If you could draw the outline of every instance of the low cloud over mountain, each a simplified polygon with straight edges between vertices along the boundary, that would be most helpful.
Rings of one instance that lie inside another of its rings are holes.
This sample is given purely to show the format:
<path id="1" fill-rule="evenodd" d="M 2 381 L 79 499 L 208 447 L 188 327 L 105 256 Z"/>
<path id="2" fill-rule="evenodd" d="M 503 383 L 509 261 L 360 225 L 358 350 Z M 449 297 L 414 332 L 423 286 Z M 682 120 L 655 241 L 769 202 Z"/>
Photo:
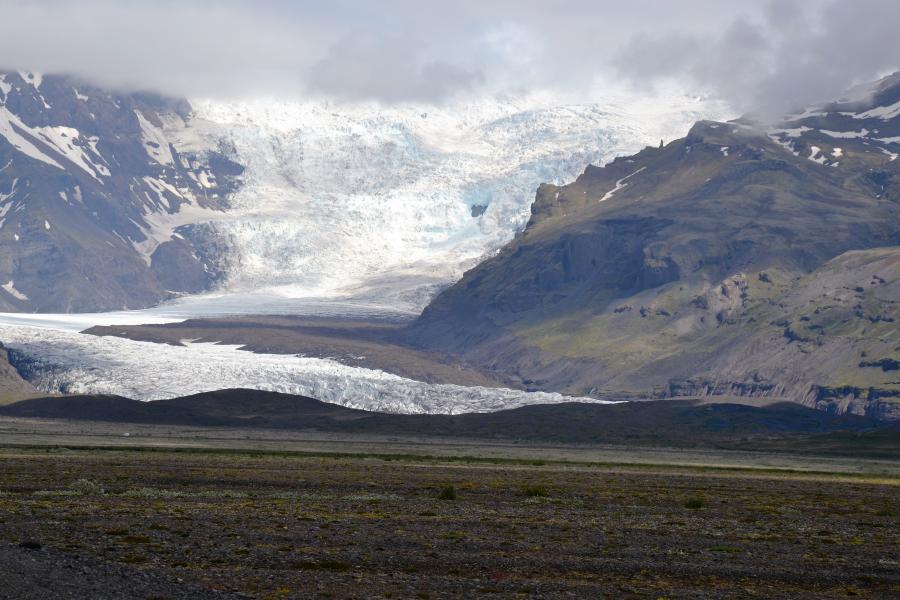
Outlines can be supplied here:
<path id="1" fill-rule="evenodd" d="M 871 80 L 897 63 L 900 53 L 891 33 L 900 16 L 900 5 L 884 0 L 753 3 L 749 6 L 701 0 L 674 3 L 650 0 L 627 3 L 562 0 L 525 5 L 505 0 L 491 2 L 417 3 L 394 0 L 373 4 L 356 0 L 327 3 L 275 0 L 251 3 L 237 0 L 212 4 L 195 0 L 144 3 L 103 0 L 41 1 L 0 3 L 0 52 L 6 67 L 73 74 L 108 87 L 151 90 L 176 95 L 215 97 L 312 94 L 352 100 L 439 102 L 460 94 L 516 91 L 523 88 L 565 90 L 584 95 L 598 80 L 627 81 L 649 87 L 664 77 L 727 97 L 739 109 L 778 113 L 786 105 L 833 96 L 858 80 Z"/>

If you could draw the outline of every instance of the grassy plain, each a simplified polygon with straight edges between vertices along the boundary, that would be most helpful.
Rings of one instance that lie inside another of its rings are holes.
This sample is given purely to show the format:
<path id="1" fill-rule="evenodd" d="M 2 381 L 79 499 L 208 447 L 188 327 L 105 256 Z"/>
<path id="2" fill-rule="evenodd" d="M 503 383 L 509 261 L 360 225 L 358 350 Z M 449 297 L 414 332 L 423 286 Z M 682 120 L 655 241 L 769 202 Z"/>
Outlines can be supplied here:
<path id="1" fill-rule="evenodd" d="M 900 478 L 893 468 L 856 468 L 798 457 L 768 468 L 751 468 L 753 458 L 695 454 L 681 465 L 676 452 L 665 461 L 636 463 L 587 461 L 586 449 L 535 451 L 469 447 L 469 453 L 440 456 L 435 446 L 368 441 L 345 452 L 327 451 L 322 440 L 317 445 L 292 445 L 293 451 L 199 443 L 192 448 L 154 447 L 65 447 L 58 445 L 0 448 L 0 545 L 37 540 L 44 549 L 125 567 L 192 586 L 255 598 L 530 598 L 892 597 L 900 594 Z"/>

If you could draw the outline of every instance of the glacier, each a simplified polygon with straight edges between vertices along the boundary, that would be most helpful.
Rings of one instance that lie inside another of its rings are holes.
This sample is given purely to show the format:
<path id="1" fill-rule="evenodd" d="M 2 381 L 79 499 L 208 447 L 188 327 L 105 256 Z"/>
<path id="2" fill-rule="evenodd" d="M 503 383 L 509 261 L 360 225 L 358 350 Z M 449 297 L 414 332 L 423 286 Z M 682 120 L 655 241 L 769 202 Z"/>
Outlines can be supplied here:
<path id="1" fill-rule="evenodd" d="M 542 182 L 563 183 L 576 178 L 587 166 L 682 136 L 697 119 L 726 119 L 729 109 L 719 103 L 675 91 L 648 98 L 604 88 L 591 91 L 592 102 L 574 101 L 552 92 L 453 101 L 439 106 L 261 99 L 244 101 L 191 100 L 195 112 L 188 127 L 166 131 L 177 148 L 229 148 L 233 159 L 245 166 L 242 185 L 225 212 L 184 216 L 209 226 L 224 241 L 227 278 L 219 289 L 141 311 L 72 315 L 0 314 L 0 338 L 27 367 L 28 379 L 47 392 L 119 394 L 146 401 L 229 387 L 243 387 L 302 394 L 355 408 L 408 413 L 454 413 L 506 409 L 529 404 L 582 400 L 551 393 L 429 384 L 321 358 L 253 353 L 222 345 L 189 343 L 176 347 L 78 333 L 94 325 L 177 322 L 189 318 L 253 314 L 285 314 L 401 320 L 413 318 L 437 292 L 512 238 L 526 224 L 536 188 Z"/>
<path id="2" fill-rule="evenodd" d="M 574 398 L 555 393 L 527 392 L 509 389 L 424 383 L 377 370 L 344 365 L 334 360 L 293 355 L 259 354 L 241 350 L 236 346 L 185 341 L 183 347 L 109 337 L 98 337 L 46 326 L 17 325 L 0 325 L 0 339 L 15 353 L 26 357 L 24 369 L 32 383 L 41 389 L 71 394 L 95 393 L 120 395 L 140 400 L 156 400 L 227 388 L 248 388 L 303 395 L 357 409 L 410 414 L 455 414 L 467 412 L 486 412 L 529 405 L 578 401 L 607 403 L 589 398 Z"/>
<path id="3" fill-rule="evenodd" d="M 543 182 L 562 183 L 576 178 L 588 164 L 603 164 L 616 156 L 683 135 L 698 118 L 722 118 L 728 109 L 704 98 L 673 92 L 650 98 L 635 98 L 633 93 L 596 90 L 594 102 L 570 102 L 560 95 L 544 92 L 511 97 L 460 101 L 441 106 L 411 104 L 387 106 L 372 103 L 338 104 L 327 101 L 192 101 L 198 126 L 208 130 L 211 122 L 235 152 L 233 158 L 246 167 L 243 187 L 231 198 L 231 210 L 212 224 L 231 247 L 227 280 L 220 292 L 249 293 L 287 297 L 354 297 L 420 311 L 437 291 L 459 278 L 464 271 L 497 250 L 525 226 L 537 186 Z"/>

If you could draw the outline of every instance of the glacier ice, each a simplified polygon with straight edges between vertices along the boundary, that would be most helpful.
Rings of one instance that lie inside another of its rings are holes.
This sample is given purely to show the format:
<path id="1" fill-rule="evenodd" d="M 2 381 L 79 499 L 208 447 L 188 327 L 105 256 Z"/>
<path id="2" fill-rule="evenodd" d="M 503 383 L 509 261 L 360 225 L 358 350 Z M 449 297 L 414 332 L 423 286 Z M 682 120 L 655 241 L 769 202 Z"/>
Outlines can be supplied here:
<path id="1" fill-rule="evenodd" d="M 181 347 L 110 337 L 97 337 L 51 326 L 0 325 L 0 337 L 9 348 L 28 359 L 32 383 L 48 392 L 114 394 L 144 400 L 155 400 L 226 388 L 249 388 L 304 395 L 353 408 L 385 412 L 451 414 L 466 412 L 485 412 L 528 405 L 577 401 L 600 402 L 592 399 L 567 397 L 560 394 L 418 382 L 378 370 L 347 366 L 333 360 L 289 355 L 259 354 L 241 350 L 236 346 L 187 342 Z"/>
<path id="2" fill-rule="evenodd" d="M 462 101 L 443 106 L 356 104 L 335 104 L 325 101 L 192 101 L 199 123 L 215 123 L 236 152 L 235 159 L 246 166 L 245 183 L 232 200 L 232 211 L 213 225 L 231 242 L 230 276 L 224 289 L 233 292 L 266 291 L 286 296 L 336 295 L 375 298 L 420 310 L 437 290 L 455 280 L 468 268 L 506 243 L 527 221 L 536 188 L 543 182 L 563 183 L 574 179 L 589 164 L 598 164 L 665 139 L 681 136 L 698 117 L 722 116 L 723 108 L 702 99 L 674 93 L 644 101 L 605 91 L 592 103 L 568 103 L 551 93 Z"/>
<path id="3" fill-rule="evenodd" d="M 570 102 L 552 93 L 459 101 L 440 106 L 356 104 L 334 104 L 327 101 L 192 101 L 196 115 L 188 126 L 165 130 L 178 148 L 232 147 L 237 161 L 245 165 L 244 183 L 225 213 L 216 213 L 211 226 L 229 241 L 228 278 L 222 289 L 143 311 L 77 315 L 0 315 L 0 341 L 31 361 L 31 381 L 46 391 L 109 393 L 150 400 L 227 387 L 244 387 L 303 394 L 355 408 L 411 413 L 453 413 L 506 409 L 527 404 L 573 401 L 558 394 L 422 383 L 375 370 L 346 366 L 332 360 L 298 356 L 255 354 L 224 345 L 196 344 L 174 347 L 77 333 L 95 324 L 165 323 L 196 317 L 274 313 L 399 319 L 415 315 L 437 291 L 512 238 L 527 220 L 536 187 L 543 182 L 563 183 L 574 179 L 589 164 L 599 164 L 665 139 L 680 137 L 696 119 L 723 120 L 728 108 L 677 92 L 643 100 L 601 89 L 591 102 Z M 199 211 L 183 217 L 200 222 L 212 218 Z M 161 221 L 159 231 L 169 231 L 174 224 Z"/>

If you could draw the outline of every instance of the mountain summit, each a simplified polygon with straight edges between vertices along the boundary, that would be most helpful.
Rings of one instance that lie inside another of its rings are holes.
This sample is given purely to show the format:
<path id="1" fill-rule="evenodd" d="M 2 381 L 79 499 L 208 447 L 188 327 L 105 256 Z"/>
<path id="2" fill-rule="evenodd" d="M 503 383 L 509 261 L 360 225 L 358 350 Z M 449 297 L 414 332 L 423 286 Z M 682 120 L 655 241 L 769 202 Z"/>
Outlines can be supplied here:
<path id="1" fill-rule="evenodd" d="M 67 77 L 20 72 L 0 72 L 0 311 L 92 311 L 152 305 L 177 294 L 207 289 L 221 272 L 203 229 L 190 226 L 202 214 L 207 221 L 224 208 L 228 194 L 236 188 L 241 168 L 226 157 L 229 149 L 218 147 L 214 136 L 203 136 L 203 123 L 193 123 L 188 102 L 151 94 L 112 93 Z"/>

